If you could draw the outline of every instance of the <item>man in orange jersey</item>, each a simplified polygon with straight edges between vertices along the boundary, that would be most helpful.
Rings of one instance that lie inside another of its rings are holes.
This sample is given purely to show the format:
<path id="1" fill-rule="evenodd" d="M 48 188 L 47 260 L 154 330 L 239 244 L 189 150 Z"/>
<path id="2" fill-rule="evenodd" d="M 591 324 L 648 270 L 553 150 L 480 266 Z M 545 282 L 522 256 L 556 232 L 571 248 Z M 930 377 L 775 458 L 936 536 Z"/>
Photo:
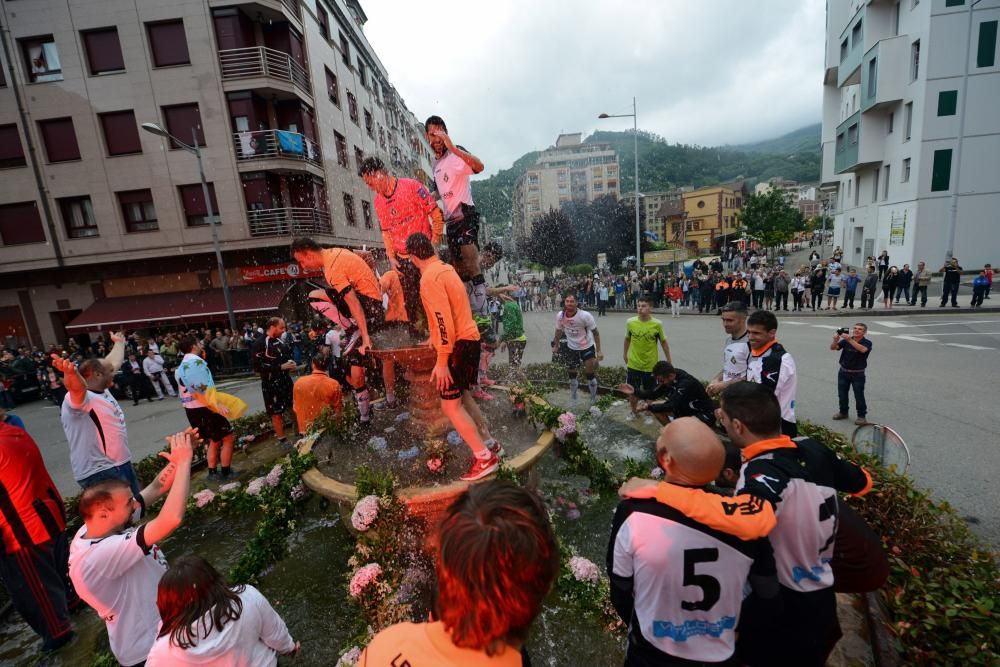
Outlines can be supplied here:
<path id="1" fill-rule="evenodd" d="M 461 280 L 453 267 L 444 263 L 437 257 L 430 239 L 424 234 L 416 233 L 407 240 L 407 250 L 421 272 L 420 294 L 427 315 L 432 343 L 437 352 L 437 362 L 430 377 L 440 392 L 443 411 L 459 434 L 474 452 L 474 459 L 469 471 L 460 478 L 466 481 L 481 479 L 497 470 L 503 449 L 492 437 L 471 392 L 477 382 L 480 352 L 480 338 L 478 328 L 472 317 L 468 296 Z"/>
<path id="2" fill-rule="evenodd" d="M 310 375 L 301 378 L 295 382 L 293 390 L 293 409 L 296 415 L 299 433 L 305 435 L 308 431 L 313 421 L 317 418 L 324 408 L 329 407 L 338 415 L 342 412 L 342 393 L 340 384 L 328 375 L 327 368 L 328 358 L 322 354 L 317 354 L 311 359 L 312 371 Z"/>
<path id="3" fill-rule="evenodd" d="M 296 261 L 304 268 L 322 268 L 330 290 L 313 290 L 309 296 L 311 306 L 333 322 L 342 324 L 345 331 L 345 342 L 341 351 L 341 357 L 348 370 L 348 382 L 354 391 L 362 424 L 370 423 L 370 398 L 365 382 L 364 357 L 371 345 L 370 334 L 384 326 L 385 316 L 379 285 L 374 272 L 361 256 L 346 248 L 324 248 L 311 238 L 297 238 L 292 243 L 291 252 Z"/>

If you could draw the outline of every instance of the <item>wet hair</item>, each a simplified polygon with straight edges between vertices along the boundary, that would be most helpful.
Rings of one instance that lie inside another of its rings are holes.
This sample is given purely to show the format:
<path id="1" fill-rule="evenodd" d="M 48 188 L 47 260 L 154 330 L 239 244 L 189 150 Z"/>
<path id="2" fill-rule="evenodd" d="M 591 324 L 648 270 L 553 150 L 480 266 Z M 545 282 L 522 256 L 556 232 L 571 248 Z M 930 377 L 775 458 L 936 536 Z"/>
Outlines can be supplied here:
<path id="1" fill-rule="evenodd" d="M 652 375 L 655 377 L 664 377 L 669 376 L 675 373 L 675 369 L 670 362 L 664 361 L 659 361 L 652 367 Z"/>
<path id="2" fill-rule="evenodd" d="M 85 522 L 92 518 L 96 512 L 102 509 L 110 509 L 113 503 L 114 492 L 119 489 L 127 490 L 131 494 L 131 487 L 128 481 L 116 479 L 99 482 L 85 489 L 80 495 L 78 503 L 78 510 L 81 517 Z"/>
<path id="3" fill-rule="evenodd" d="M 771 389 L 763 385 L 747 381 L 741 381 L 728 385 L 720 394 L 720 408 L 730 420 L 739 420 L 751 433 L 761 436 L 777 436 L 781 431 L 781 409 L 777 399 Z"/>
<path id="4" fill-rule="evenodd" d="M 425 131 L 428 131 L 431 125 L 439 126 L 447 132 L 447 127 L 444 121 L 441 117 L 436 115 L 431 115 L 433 116 L 428 117 L 424 124 L 425 128 Z"/>
<path id="5" fill-rule="evenodd" d="M 230 587 L 220 573 L 205 559 L 197 555 L 182 557 L 176 560 L 163 575 L 159 583 L 156 602 L 162 622 L 158 637 L 170 636 L 170 643 L 182 649 L 188 649 L 196 646 L 199 636 L 206 637 L 214 630 L 221 632 L 228 622 L 239 620 L 243 610 L 243 604 L 238 595 L 246 588 L 242 585 Z"/>
<path id="6" fill-rule="evenodd" d="M 180 341 L 179 346 L 179 351 L 183 354 L 187 354 L 191 352 L 195 346 L 199 343 L 198 339 L 193 336 L 184 336 Z"/>
<path id="7" fill-rule="evenodd" d="M 721 308 L 721 312 L 732 312 L 745 317 L 748 313 L 747 305 L 741 301 L 729 301 Z"/>
<path id="8" fill-rule="evenodd" d="M 485 651 L 490 656 L 499 654 L 507 642 L 525 642 L 531 624 L 537 615 L 559 572 L 559 549 L 545 506 L 534 493 L 502 479 L 472 486 L 449 507 L 439 527 L 437 550 L 438 594 L 436 604 L 436 616 L 443 622 L 455 646 Z"/>
<path id="9" fill-rule="evenodd" d="M 265 330 L 269 329 L 272 327 L 276 326 L 280 323 L 283 322 L 283 318 L 275 316 L 268 319 L 266 325 Z"/>
<path id="10" fill-rule="evenodd" d="M 747 326 L 754 325 L 762 326 L 768 331 L 777 330 L 778 326 L 778 322 L 777 318 L 772 312 L 764 310 L 758 310 L 751 314 L 747 320 Z"/>
<path id="11" fill-rule="evenodd" d="M 383 162 L 380 158 L 372 156 L 364 159 L 361 163 L 359 167 L 360 174 L 363 176 L 371 175 L 377 173 L 383 173 L 387 171 Z"/>
<path id="12" fill-rule="evenodd" d="M 317 353 L 312 357 L 311 361 L 312 367 L 321 370 L 327 370 L 328 359 L 327 356 L 321 353 Z"/>
<path id="13" fill-rule="evenodd" d="M 642 296 L 637 299 L 637 303 L 647 303 L 645 304 L 650 305 L 652 304 L 652 300 L 648 297 Z"/>
<path id="14" fill-rule="evenodd" d="M 291 245 L 291 251 L 292 255 L 301 252 L 319 252 L 323 249 L 321 245 L 311 238 L 305 237 L 299 237 L 294 239 Z"/>
<path id="15" fill-rule="evenodd" d="M 418 232 L 410 235 L 407 239 L 406 244 L 407 253 L 413 255 L 419 259 L 424 260 L 431 258 L 435 255 L 435 249 L 430 239 L 423 233 Z"/>
<path id="16" fill-rule="evenodd" d="M 78 370 L 80 374 L 84 379 L 88 379 L 93 376 L 97 372 L 103 372 L 107 369 L 105 369 L 103 360 L 98 358 L 90 358 L 85 360 L 79 365 Z"/>

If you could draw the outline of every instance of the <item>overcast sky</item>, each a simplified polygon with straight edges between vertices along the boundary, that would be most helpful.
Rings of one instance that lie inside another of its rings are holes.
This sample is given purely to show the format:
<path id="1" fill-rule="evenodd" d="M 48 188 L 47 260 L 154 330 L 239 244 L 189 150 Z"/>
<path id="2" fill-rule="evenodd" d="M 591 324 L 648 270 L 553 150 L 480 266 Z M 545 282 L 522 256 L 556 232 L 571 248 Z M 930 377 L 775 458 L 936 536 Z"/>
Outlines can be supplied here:
<path id="1" fill-rule="evenodd" d="M 771 138 L 821 120 L 821 107 L 825 9 L 824 0 L 611 0 L 501 0 L 494 2 L 462 0 L 370 0 L 362 3 L 367 15 L 366 34 L 408 107 L 421 119 L 433 113 L 444 117 L 454 140 L 480 156 L 491 175 L 526 152 L 551 146 L 560 132 L 631 129 L 632 118 L 596 120 L 598 113 L 631 113 L 632 95 L 637 96 L 639 127 L 675 142 L 715 145 Z"/>

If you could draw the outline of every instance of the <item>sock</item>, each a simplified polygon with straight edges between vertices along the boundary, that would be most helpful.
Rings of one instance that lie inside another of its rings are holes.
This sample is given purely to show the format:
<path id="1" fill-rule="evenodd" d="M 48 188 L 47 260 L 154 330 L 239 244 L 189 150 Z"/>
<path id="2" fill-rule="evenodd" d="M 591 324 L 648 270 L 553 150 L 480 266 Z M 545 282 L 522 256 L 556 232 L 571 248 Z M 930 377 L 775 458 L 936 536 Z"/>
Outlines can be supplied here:
<path id="1" fill-rule="evenodd" d="M 479 452 L 475 453 L 475 458 L 481 460 L 486 460 L 490 459 L 493 455 L 488 448 L 485 448 Z"/>
<path id="2" fill-rule="evenodd" d="M 569 382 L 570 386 L 571 392 L 575 394 L 578 388 L 578 380 L 576 377 L 572 377 Z"/>
<path id="3" fill-rule="evenodd" d="M 368 421 L 370 418 L 370 397 L 367 388 L 363 388 L 359 390 L 354 391 L 359 410 L 361 421 Z"/>
<path id="4" fill-rule="evenodd" d="M 598 383 L 595 376 L 588 380 L 588 385 L 591 396 L 591 398 L 596 400 L 597 393 L 598 387 Z"/>
<path id="5" fill-rule="evenodd" d="M 221 474 L 226 475 L 230 474 L 231 472 L 231 466 L 222 466 L 221 469 Z"/>
<path id="6" fill-rule="evenodd" d="M 486 287 L 484 275 L 480 274 L 471 279 L 470 305 L 473 313 L 481 315 L 488 315 Z"/>

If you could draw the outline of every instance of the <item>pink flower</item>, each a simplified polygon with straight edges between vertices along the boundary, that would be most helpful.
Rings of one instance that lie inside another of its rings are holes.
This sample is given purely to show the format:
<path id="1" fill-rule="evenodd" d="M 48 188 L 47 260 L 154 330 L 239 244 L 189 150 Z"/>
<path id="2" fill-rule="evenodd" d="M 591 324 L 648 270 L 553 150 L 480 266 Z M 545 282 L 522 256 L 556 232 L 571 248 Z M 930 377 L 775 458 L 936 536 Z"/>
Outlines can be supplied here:
<path id="1" fill-rule="evenodd" d="M 217 495 L 209 489 L 205 489 L 193 495 L 195 502 L 197 508 L 202 508 L 212 502 Z"/>
<path id="2" fill-rule="evenodd" d="M 653 479 L 660 479 L 663 475 L 663 470 L 658 465 L 651 470 L 650 475 Z"/>
<path id="3" fill-rule="evenodd" d="M 354 646 L 340 657 L 340 658 L 334 667 L 355 667 L 360 659 L 361 651 L 360 647 Z"/>
<path id="4" fill-rule="evenodd" d="M 568 434 L 576 432 L 576 414 L 569 412 L 564 412 L 559 416 L 558 421 L 562 429 Z"/>
<path id="5" fill-rule="evenodd" d="M 241 486 L 240 482 L 235 481 L 220 486 L 219 490 L 223 493 L 231 491 L 237 489 Z"/>
<path id="6" fill-rule="evenodd" d="M 360 532 L 364 532 L 370 529 L 379 516 L 379 498 L 374 495 L 369 495 L 358 501 L 352 513 L 351 522 L 353 527 Z"/>
<path id="7" fill-rule="evenodd" d="M 443 469 L 444 463 L 442 459 L 438 457 L 427 459 L 426 464 L 428 469 L 433 473 L 440 473 Z"/>
<path id="8" fill-rule="evenodd" d="M 569 562 L 569 568 L 574 577 L 579 581 L 594 584 L 599 583 L 601 576 L 600 571 L 597 565 L 591 561 L 585 558 L 577 556 L 572 556 Z"/>
<path id="9" fill-rule="evenodd" d="M 308 495 L 309 491 L 301 482 L 291 489 L 290 494 L 293 500 L 299 500 L 303 498 Z"/>
<path id="10" fill-rule="evenodd" d="M 276 464 L 272 469 L 264 478 L 267 485 L 271 487 L 275 487 L 279 484 L 281 476 L 283 472 L 283 468 L 280 464 Z"/>
<path id="11" fill-rule="evenodd" d="M 257 497 L 266 485 L 266 477 L 257 477 L 249 482 L 246 488 L 246 494 Z"/>
<path id="12" fill-rule="evenodd" d="M 351 596 L 357 598 L 367 586 L 375 581 L 382 574 L 382 569 L 380 565 L 376 563 L 370 563 L 358 569 L 352 577 L 349 586 L 349 592 Z"/>

